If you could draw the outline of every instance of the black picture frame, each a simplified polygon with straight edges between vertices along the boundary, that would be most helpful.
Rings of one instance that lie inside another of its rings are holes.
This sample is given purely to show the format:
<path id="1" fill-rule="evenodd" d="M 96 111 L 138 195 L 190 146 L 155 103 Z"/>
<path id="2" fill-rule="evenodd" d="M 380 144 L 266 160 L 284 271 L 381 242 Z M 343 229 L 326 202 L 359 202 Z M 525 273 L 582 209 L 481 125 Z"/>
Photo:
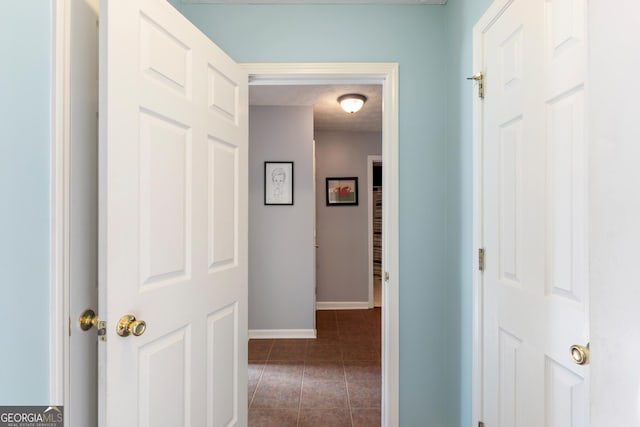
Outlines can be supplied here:
<path id="1" fill-rule="evenodd" d="M 294 205 L 294 161 L 264 161 L 264 205 Z"/>
<path id="2" fill-rule="evenodd" d="M 326 177 L 326 206 L 358 206 L 358 177 Z"/>

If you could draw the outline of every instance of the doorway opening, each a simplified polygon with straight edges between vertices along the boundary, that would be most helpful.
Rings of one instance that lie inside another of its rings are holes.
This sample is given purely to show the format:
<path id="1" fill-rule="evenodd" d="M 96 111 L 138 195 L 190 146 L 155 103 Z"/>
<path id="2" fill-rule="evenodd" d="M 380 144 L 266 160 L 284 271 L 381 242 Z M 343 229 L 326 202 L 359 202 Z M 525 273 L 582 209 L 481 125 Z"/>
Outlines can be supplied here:
<path id="1" fill-rule="evenodd" d="M 314 84 L 262 85 L 249 86 L 249 222 L 251 230 L 249 252 L 249 426 L 284 416 L 293 424 L 306 420 L 310 413 L 324 412 L 325 423 L 343 425 L 351 418 L 367 425 L 379 424 L 381 416 L 381 309 L 373 309 L 372 290 L 373 263 L 372 206 L 383 206 L 372 200 L 373 177 L 370 159 L 382 160 L 382 84 Z M 292 197 L 281 203 L 268 200 L 271 170 L 280 170 L 285 187 Z M 363 109 L 355 114 L 344 113 L 337 100 L 344 93 L 360 93 L 368 99 Z M 351 193 L 353 199 L 343 205 L 332 200 L 328 180 L 356 184 Z M 323 392 L 336 396 L 337 413 L 324 407 L 328 404 L 318 398 Z M 375 255 L 378 281 L 381 277 L 382 248 L 379 244 Z M 381 243 L 382 215 L 380 210 L 376 230 L 377 243 Z M 284 388 L 287 392 L 275 397 L 271 391 Z M 279 408 L 277 413 L 266 411 L 267 407 Z M 376 188 L 381 188 L 381 173 L 377 183 Z M 322 391 L 318 387 L 318 380 L 323 382 Z M 362 400 L 363 392 L 371 397 Z"/>
<path id="2" fill-rule="evenodd" d="M 398 65 L 393 63 L 247 63 L 243 65 L 249 76 L 250 85 L 305 85 L 373 84 L 382 86 L 382 158 L 385 164 L 382 179 L 385 191 L 383 210 L 384 222 L 381 233 L 383 243 L 381 264 L 382 284 L 381 297 L 382 309 L 380 315 L 382 327 L 382 345 L 381 358 L 382 394 L 381 421 L 383 426 L 396 424 L 399 416 L 398 391 L 398 373 L 399 367 L 398 344 L 398 267 L 399 263 L 398 248 L 398 137 Z"/>
<path id="3" fill-rule="evenodd" d="M 382 156 L 368 156 L 367 171 L 369 176 L 368 183 L 369 202 L 368 207 L 369 211 L 368 220 L 369 229 L 368 230 L 369 243 L 368 247 L 369 257 L 369 307 L 382 307 L 382 282 L 383 278 L 382 261 L 383 241 L 382 243 L 383 205 L 383 169 Z"/>

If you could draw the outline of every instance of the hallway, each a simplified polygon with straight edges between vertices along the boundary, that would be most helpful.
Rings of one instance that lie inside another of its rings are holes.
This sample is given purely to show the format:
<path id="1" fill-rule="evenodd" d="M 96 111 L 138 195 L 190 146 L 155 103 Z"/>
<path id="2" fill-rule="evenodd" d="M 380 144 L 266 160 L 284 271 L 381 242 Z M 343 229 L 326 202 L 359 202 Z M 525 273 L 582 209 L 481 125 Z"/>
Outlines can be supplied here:
<path id="1" fill-rule="evenodd" d="M 275 426 L 282 427 L 322 427 L 374 427 L 380 425 L 381 390 L 380 349 L 381 340 L 380 307 L 369 310 L 329 310 L 316 312 L 318 339 L 279 340 L 275 339 L 249 340 L 249 373 L 248 377 L 249 427 Z"/>

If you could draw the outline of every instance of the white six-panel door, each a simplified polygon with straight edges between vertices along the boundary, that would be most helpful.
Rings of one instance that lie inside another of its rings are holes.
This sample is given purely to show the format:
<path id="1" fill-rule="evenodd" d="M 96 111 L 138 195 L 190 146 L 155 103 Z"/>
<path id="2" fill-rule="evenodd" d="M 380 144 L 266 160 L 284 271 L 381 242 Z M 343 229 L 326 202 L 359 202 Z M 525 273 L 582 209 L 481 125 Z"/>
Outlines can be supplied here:
<path id="1" fill-rule="evenodd" d="M 100 343 L 100 426 L 129 426 L 246 426 L 247 292 L 247 74 L 164 0 L 101 1 L 100 97 L 100 318 L 106 321 L 106 341 Z M 126 313 L 146 322 L 147 328 L 143 335 L 123 337 L 116 334 L 116 323 Z"/>
<path id="2" fill-rule="evenodd" d="M 483 277 L 482 421 L 488 426 L 514 427 L 519 426 L 588 426 L 588 365 L 579 366 L 571 360 L 569 349 L 572 344 L 588 345 L 588 308 L 586 135 L 584 123 L 586 51 L 586 0 L 500 0 L 492 6 L 476 27 L 479 34 L 486 91 L 482 106 L 482 241 L 486 251 L 486 267 Z"/>

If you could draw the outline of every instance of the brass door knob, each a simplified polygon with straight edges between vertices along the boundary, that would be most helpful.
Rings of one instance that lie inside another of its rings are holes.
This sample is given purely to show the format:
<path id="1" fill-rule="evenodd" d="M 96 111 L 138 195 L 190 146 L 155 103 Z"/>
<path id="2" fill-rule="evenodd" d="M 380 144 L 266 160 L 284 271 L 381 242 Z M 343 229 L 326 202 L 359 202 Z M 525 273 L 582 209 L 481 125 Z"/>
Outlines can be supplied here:
<path id="1" fill-rule="evenodd" d="M 142 320 L 136 320 L 135 316 L 130 314 L 126 314 L 120 318 L 116 326 L 116 331 L 118 335 L 122 337 L 126 337 L 132 334 L 135 336 L 140 336 L 145 332 L 146 328 L 146 322 Z"/>
<path id="2" fill-rule="evenodd" d="M 87 331 L 97 324 L 98 320 L 98 317 L 94 311 L 90 309 L 86 309 L 82 314 L 79 319 L 80 327 L 83 331 Z"/>
<path id="3" fill-rule="evenodd" d="M 589 343 L 586 347 L 579 345 L 572 345 L 570 348 L 570 353 L 573 360 L 576 364 L 580 365 L 584 365 L 589 363 Z"/>

